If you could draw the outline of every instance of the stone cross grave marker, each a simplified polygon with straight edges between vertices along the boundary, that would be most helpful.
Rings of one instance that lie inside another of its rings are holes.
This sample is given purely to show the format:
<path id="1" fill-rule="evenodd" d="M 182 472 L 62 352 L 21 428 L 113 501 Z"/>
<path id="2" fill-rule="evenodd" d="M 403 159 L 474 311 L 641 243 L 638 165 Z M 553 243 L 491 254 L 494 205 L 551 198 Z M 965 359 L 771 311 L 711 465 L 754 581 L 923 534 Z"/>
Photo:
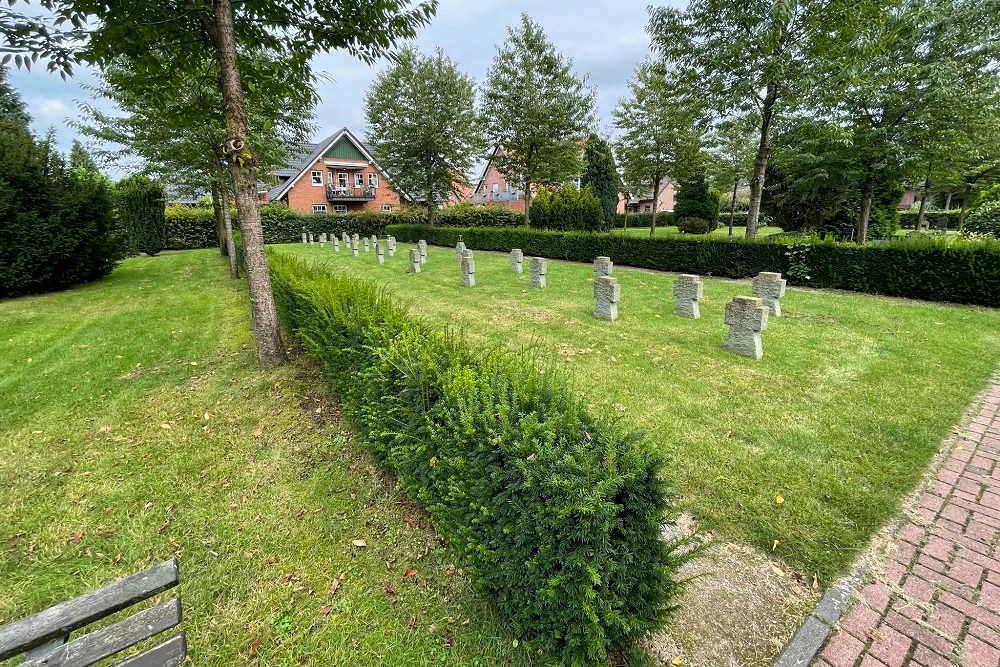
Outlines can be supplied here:
<path id="1" fill-rule="evenodd" d="M 394 236 L 388 236 L 386 242 L 388 254 L 389 257 L 394 257 L 396 249 L 396 240 Z"/>
<path id="2" fill-rule="evenodd" d="M 767 272 L 760 272 L 751 281 L 753 294 L 761 299 L 762 303 L 769 309 L 771 315 L 775 317 L 781 317 L 780 298 L 785 294 L 786 280 L 782 278 L 781 273 Z"/>
<path id="3" fill-rule="evenodd" d="M 314 237 L 312 233 L 309 233 L 308 236 L 308 244 L 312 245 L 314 242 Z"/>
<path id="4" fill-rule="evenodd" d="M 761 332 L 766 328 L 768 321 L 768 307 L 764 306 L 759 298 L 746 296 L 737 296 L 725 306 L 725 322 L 729 327 L 724 345 L 725 349 L 738 355 L 757 360 L 761 359 L 763 355 Z"/>
<path id="5" fill-rule="evenodd" d="M 370 238 L 373 248 L 376 243 L 378 243 L 378 238 L 376 234 L 371 234 Z"/>
<path id="6" fill-rule="evenodd" d="M 414 248 L 409 251 L 410 271 L 414 273 L 419 273 L 421 270 L 420 252 L 418 248 Z"/>
<path id="7" fill-rule="evenodd" d="M 594 260 L 593 269 L 594 275 L 593 294 L 596 299 L 598 292 L 598 278 L 605 276 L 611 276 L 613 269 L 613 264 L 609 257 L 599 256 Z"/>
<path id="8" fill-rule="evenodd" d="M 349 246 L 350 244 L 350 238 L 347 232 L 345 231 L 346 232 L 342 232 L 342 240 L 345 246 Z"/>
<path id="9" fill-rule="evenodd" d="M 703 295 L 704 286 L 700 277 L 696 275 L 684 274 L 679 276 L 674 282 L 673 291 L 676 301 L 673 311 L 676 315 L 693 319 L 700 319 L 699 302 Z"/>
<path id="10" fill-rule="evenodd" d="M 375 257 L 376 263 L 380 265 L 384 263 L 384 250 L 383 245 L 376 241 L 374 243 Z"/>
<path id="11" fill-rule="evenodd" d="M 621 288 L 619 282 L 613 277 L 606 274 L 595 279 L 595 298 L 596 300 L 594 314 L 596 318 L 608 321 L 615 321 L 618 316 L 618 303 L 621 297 Z"/>
<path id="12" fill-rule="evenodd" d="M 340 248 L 340 244 L 338 239 L 334 236 L 332 236 L 332 248 L 334 252 L 338 252 L 339 254 Z"/>
<path id="13" fill-rule="evenodd" d="M 462 261 L 463 253 L 467 250 L 466 245 L 461 235 L 460 235 L 458 240 L 456 244 L 456 257 L 458 262 L 461 263 Z"/>
<path id="14" fill-rule="evenodd" d="M 523 272 L 523 253 L 521 249 L 516 248 L 511 250 L 510 255 L 510 268 L 513 273 L 520 274 Z"/>
<path id="15" fill-rule="evenodd" d="M 475 287 L 475 263 L 472 251 L 468 250 L 463 251 L 460 263 L 463 287 Z"/>
<path id="16" fill-rule="evenodd" d="M 357 234 L 353 234 L 350 239 L 351 248 L 353 256 L 357 257 L 359 254 L 359 239 Z"/>
<path id="17" fill-rule="evenodd" d="M 533 257 L 531 261 L 532 283 L 532 287 L 541 288 L 545 288 L 546 286 L 547 262 L 545 258 L 537 257 Z"/>
<path id="18" fill-rule="evenodd" d="M 305 244 L 307 243 L 307 234 L 306 232 L 302 232 L 302 243 Z"/>
<path id="19" fill-rule="evenodd" d="M 418 248 L 420 259 L 421 264 L 426 263 L 427 259 L 427 242 L 424 240 L 418 240 Z"/>
<path id="20" fill-rule="evenodd" d="M 370 242 L 368 237 L 363 238 L 363 244 L 364 250 L 366 253 L 370 251 Z"/>
<path id="21" fill-rule="evenodd" d="M 321 248 L 325 248 L 327 237 L 326 233 L 324 232 L 319 235 L 319 240 L 320 246 Z"/>

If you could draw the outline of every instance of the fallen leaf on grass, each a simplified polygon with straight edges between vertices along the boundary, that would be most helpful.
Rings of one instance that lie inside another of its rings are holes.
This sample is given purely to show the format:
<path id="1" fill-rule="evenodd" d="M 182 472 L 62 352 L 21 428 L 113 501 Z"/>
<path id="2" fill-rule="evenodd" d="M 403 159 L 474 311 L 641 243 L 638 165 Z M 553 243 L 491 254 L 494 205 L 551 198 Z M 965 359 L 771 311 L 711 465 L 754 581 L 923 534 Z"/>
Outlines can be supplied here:
<path id="1" fill-rule="evenodd" d="M 352 541 L 353 545 L 358 548 L 363 548 L 367 547 L 367 544 L 365 540 L 360 539 L 356 539 Z"/>
<path id="2" fill-rule="evenodd" d="M 783 496 L 781 495 L 776 495 L 775 498 L 775 503 L 781 505 L 779 504 L 783 504 L 784 500 Z"/>
<path id="3" fill-rule="evenodd" d="M 253 658 L 256 654 L 261 641 L 260 639 L 254 639 L 250 644 L 248 652 L 248 657 Z"/>
<path id="4" fill-rule="evenodd" d="M 328 604 L 324 606 L 321 610 L 321 612 L 324 616 L 328 616 L 332 611 L 332 606 Z"/>
<path id="5" fill-rule="evenodd" d="M 672 659 L 670 664 L 674 667 L 678 667 L 683 664 L 683 661 L 681 656 L 677 656 Z"/>
<path id="6" fill-rule="evenodd" d="M 416 568 L 410 567 L 411 568 L 407 568 L 404 572 L 404 576 L 407 577 L 414 577 L 417 573 L 417 572 Z"/>
<path id="7" fill-rule="evenodd" d="M 171 429 L 171 425 L 167 423 L 162 423 L 161 426 L 162 429 L 167 429 L 167 430 Z"/>
<path id="8" fill-rule="evenodd" d="M 77 544 L 81 541 L 84 534 L 84 531 L 81 530 L 72 535 L 68 542 L 73 545 Z"/>
<path id="9" fill-rule="evenodd" d="M 260 438 L 264 435 L 262 429 L 257 429 L 253 432 L 253 436 L 256 438 Z"/>

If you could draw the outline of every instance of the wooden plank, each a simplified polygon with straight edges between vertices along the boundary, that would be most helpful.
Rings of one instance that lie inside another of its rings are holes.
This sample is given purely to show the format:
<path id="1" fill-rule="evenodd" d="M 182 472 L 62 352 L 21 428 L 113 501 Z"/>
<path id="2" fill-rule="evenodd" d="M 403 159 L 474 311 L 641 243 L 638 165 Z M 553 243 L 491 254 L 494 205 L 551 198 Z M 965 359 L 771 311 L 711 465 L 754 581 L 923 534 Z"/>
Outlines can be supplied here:
<path id="1" fill-rule="evenodd" d="M 176 598 L 147 609 L 107 627 L 88 633 L 42 657 L 24 661 L 20 667 L 86 667 L 128 648 L 146 639 L 177 625 L 181 622 L 181 612 L 180 601 Z"/>
<path id="2" fill-rule="evenodd" d="M 186 637 L 182 632 L 165 642 L 151 649 L 113 665 L 113 667 L 176 667 L 183 663 L 186 657 Z"/>
<path id="3" fill-rule="evenodd" d="M 67 635 L 74 630 L 175 586 L 179 583 L 177 561 L 172 559 L 68 601 L 56 605 L 34 615 L 9 624 L 0 628 L 0 660 L 17 655 L 58 637 Z"/>

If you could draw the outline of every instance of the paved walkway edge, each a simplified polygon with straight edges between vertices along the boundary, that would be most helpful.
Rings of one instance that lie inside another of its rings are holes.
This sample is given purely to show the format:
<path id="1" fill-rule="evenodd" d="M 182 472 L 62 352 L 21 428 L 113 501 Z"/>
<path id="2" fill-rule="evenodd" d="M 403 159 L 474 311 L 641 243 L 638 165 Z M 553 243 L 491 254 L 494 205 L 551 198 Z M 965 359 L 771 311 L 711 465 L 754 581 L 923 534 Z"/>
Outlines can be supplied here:
<path id="1" fill-rule="evenodd" d="M 989 381 L 984 389 L 977 394 L 953 431 L 943 442 L 924 475 L 902 505 L 899 513 L 873 537 L 873 544 L 862 555 L 850 574 L 839 580 L 829 588 L 790 639 L 772 667 L 808 667 L 817 657 L 829 636 L 849 608 L 855 595 L 868 579 L 878 558 L 873 554 L 882 543 L 893 539 L 907 520 L 907 510 L 934 480 L 937 473 L 945 464 L 967 428 L 983 410 L 991 389 L 1000 383 L 1000 374 L 995 374 Z"/>

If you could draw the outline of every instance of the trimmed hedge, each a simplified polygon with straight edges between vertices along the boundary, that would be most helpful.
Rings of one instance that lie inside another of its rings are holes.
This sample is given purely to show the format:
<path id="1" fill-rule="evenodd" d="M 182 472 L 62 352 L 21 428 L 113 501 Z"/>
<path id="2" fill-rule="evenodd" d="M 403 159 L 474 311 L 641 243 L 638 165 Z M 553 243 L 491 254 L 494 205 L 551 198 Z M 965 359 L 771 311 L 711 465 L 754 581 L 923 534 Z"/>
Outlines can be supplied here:
<path id="1" fill-rule="evenodd" d="M 932 229 L 938 227 L 938 220 L 944 217 L 947 221 L 947 228 L 950 230 L 957 230 L 960 211 L 955 210 L 953 211 L 925 211 L 925 225 L 929 225 Z M 908 229 L 915 229 L 916 222 L 918 218 L 918 211 L 911 210 L 899 211 L 899 223 L 901 228 Z"/>
<path id="2" fill-rule="evenodd" d="M 219 243 L 217 233 L 214 212 L 212 208 L 182 206 L 176 205 L 167 207 L 165 211 L 166 229 L 166 240 L 165 249 L 172 250 L 192 249 L 212 247 L 217 247 Z"/>
<path id="3" fill-rule="evenodd" d="M 616 263 L 648 269 L 736 278 L 752 277 L 761 271 L 782 272 L 791 283 L 820 288 L 833 288 L 927 300 L 1000 306 L 1000 243 L 987 241 L 967 242 L 959 240 L 952 242 L 926 237 L 861 246 L 846 243 L 753 241 L 723 237 L 670 236 L 654 239 L 615 234 L 561 233 L 523 229 L 500 230 L 394 225 L 387 230 L 401 241 L 412 242 L 423 238 L 433 245 L 454 246 L 460 234 L 469 248 L 504 252 L 520 247 L 526 255 L 591 263 L 597 256 L 610 256 Z"/>
<path id="4" fill-rule="evenodd" d="M 965 222 L 964 231 L 967 235 L 976 235 L 991 236 L 995 238 L 1000 238 L 1000 201 L 990 201 L 973 210 L 968 216 Z"/>
<path id="5" fill-rule="evenodd" d="M 280 320 L 322 365 L 348 419 L 357 426 L 378 457 L 395 472 L 403 488 L 426 508 L 438 532 L 462 555 L 477 587 L 491 594 L 531 645 L 545 651 L 547 661 L 578 665 L 606 664 L 611 652 L 627 650 L 632 640 L 659 626 L 679 591 L 671 573 L 686 559 L 679 542 L 664 542 L 659 531 L 668 509 L 660 456 L 641 444 L 640 436 L 609 417 L 593 415 L 555 372 L 522 353 L 474 351 L 464 340 L 413 316 L 372 283 L 341 275 L 280 253 L 268 256 Z"/>

